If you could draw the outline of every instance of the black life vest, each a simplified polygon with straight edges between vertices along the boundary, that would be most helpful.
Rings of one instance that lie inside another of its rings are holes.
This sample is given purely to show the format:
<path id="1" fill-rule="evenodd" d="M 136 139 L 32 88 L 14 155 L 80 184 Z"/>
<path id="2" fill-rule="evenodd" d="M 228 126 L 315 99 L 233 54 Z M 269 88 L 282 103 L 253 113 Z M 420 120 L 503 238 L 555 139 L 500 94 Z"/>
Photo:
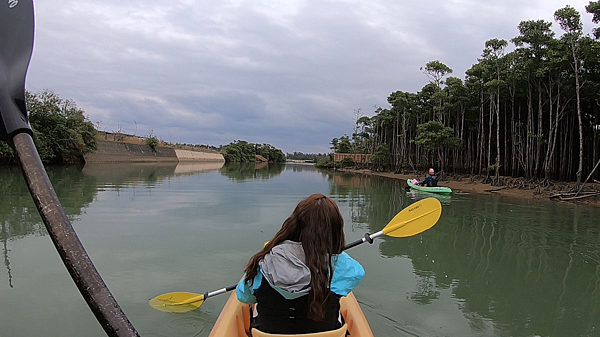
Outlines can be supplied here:
<path id="1" fill-rule="evenodd" d="M 437 175 L 433 175 L 432 177 L 431 175 L 431 179 L 429 184 L 427 184 L 431 187 L 437 187 L 438 179 Z"/>
<path id="2" fill-rule="evenodd" d="M 258 329 L 263 332 L 275 334 L 297 334 L 321 332 L 340 328 L 343 324 L 339 321 L 340 313 L 340 309 L 339 296 L 330 291 L 330 295 L 328 298 L 328 306 L 323 320 L 317 321 L 307 318 L 309 307 L 309 300 L 307 295 L 291 300 L 286 299 L 278 292 L 263 278 L 261 284 L 254 294 L 257 300 L 258 306 Z"/>

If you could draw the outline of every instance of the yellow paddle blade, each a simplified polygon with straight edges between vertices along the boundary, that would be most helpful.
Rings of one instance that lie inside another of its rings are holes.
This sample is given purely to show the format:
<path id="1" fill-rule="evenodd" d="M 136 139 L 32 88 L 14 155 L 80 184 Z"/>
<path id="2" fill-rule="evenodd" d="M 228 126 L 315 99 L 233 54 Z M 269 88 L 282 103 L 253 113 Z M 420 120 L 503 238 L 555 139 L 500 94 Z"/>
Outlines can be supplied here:
<path id="1" fill-rule="evenodd" d="M 202 295 L 186 292 L 172 292 L 174 293 L 169 293 L 158 296 L 150 300 L 149 303 L 152 307 L 163 312 L 180 313 L 187 312 L 199 308 L 203 303 L 204 299 L 204 295 Z"/>
<path id="2" fill-rule="evenodd" d="M 394 237 L 409 237 L 420 233 L 434 226 L 440 218 L 442 209 L 441 203 L 435 198 L 428 198 L 419 201 L 407 207 L 395 216 L 382 231 L 386 235 Z"/>

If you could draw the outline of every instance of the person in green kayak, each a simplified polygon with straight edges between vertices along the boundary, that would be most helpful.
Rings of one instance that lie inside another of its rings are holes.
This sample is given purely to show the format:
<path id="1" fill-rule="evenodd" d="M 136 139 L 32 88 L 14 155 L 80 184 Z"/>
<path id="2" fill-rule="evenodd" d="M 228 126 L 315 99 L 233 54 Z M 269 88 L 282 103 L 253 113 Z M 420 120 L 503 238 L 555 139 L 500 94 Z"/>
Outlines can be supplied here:
<path id="1" fill-rule="evenodd" d="M 418 183 L 419 185 L 429 187 L 437 187 L 438 180 L 438 176 L 434 174 L 436 173 L 435 172 L 433 168 L 430 168 L 428 173 L 430 174 L 422 181 Z"/>
<path id="2" fill-rule="evenodd" d="M 258 311 L 258 326 L 253 326 L 263 332 L 277 334 L 297 334 L 321 332 L 340 328 L 343 324 L 340 312 L 339 297 L 348 295 L 362 280 L 365 274 L 363 267 L 343 251 L 345 247 L 345 238 L 343 229 L 344 221 L 336 203 L 332 199 L 320 194 L 314 194 L 300 202 L 275 235 L 258 253 L 251 257 L 245 269 L 245 276 L 238 284 L 236 290 L 238 300 L 244 303 L 252 304 L 257 303 L 253 317 Z"/>

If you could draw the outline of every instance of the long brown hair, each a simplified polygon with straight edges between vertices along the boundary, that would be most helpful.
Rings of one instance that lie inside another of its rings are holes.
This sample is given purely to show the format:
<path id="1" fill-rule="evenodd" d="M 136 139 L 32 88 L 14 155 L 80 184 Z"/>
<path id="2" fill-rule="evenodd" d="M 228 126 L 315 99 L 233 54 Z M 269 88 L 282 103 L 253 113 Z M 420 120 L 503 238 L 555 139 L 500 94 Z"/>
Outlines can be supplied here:
<path id="1" fill-rule="evenodd" d="M 286 240 L 290 240 L 302 243 L 306 258 L 305 262 L 311 273 L 311 288 L 308 296 L 310 305 L 308 318 L 318 321 L 323 319 L 329 299 L 330 293 L 329 289 L 333 273 L 333 268 L 331 260 L 332 255 L 341 253 L 345 246 L 345 238 L 343 230 L 343 218 L 335 202 L 331 199 L 321 194 L 313 194 L 299 203 L 290 216 L 284 222 L 281 228 L 271 240 L 267 243 L 263 249 L 251 257 L 245 269 L 245 282 L 250 284 L 257 274 L 258 263 L 277 245 Z"/>

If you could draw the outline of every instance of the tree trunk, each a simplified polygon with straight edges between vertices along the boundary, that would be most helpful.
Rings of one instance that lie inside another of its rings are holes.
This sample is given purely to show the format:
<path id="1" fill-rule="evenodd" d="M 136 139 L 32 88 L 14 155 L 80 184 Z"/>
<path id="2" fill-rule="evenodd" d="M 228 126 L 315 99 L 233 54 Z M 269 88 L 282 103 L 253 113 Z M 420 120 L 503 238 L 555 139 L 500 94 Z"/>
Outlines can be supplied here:
<path id="1" fill-rule="evenodd" d="M 495 176 L 496 184 L 499 184 L 500 161 L 500 87 L 498 86 L 496 94 L 496 126 L 497 124 L 496 133 L 496 143 L 497 141 L 496 148 L 497 152 L 496 155 L 496 159 Z M 500 79 L 498 74 L 498 80 Z"/>
<path id="2" fill-rule="evenodd" d="M 484 97 L 483 88 L 481 88 L 480 95 L 480 112 L 478 136 L 478 141 L 475 145 L 478 150 L 478 175 L 481 175 L 481 171 L 484 164 L 483 165 L 484 157 L 485 141 L 484 118 Z"/>
<path id="3" fill-rule="evenodd" d="M 530 135 L 534 135 L 533 118 L 533 114 L 532 91 L 532 86 L 529 82 L 528 89 L 528 111 L 527 124 L 526 143 L 527 141 L 526 150 L 525 160 L 526 165 L 525 178 L 533 178 L 533 160 L 534 156 L 533 143 L 533 139 Z"/>
<path id="4" fill-rule="evenodd" d="M 539 178 L 540 166 L 541 158 L 540 160 L 542 144 L 543 128 L 543 111 L 542 92 L 541 79 L 538 78 L 538 120 L 536 138 L 536 147 L 535 160 L 534 177 Z"/>
<path id="5" fill-rule="evenodd" d="M 578 66 L 578 60 L 575 47 L 573 40 L 571 43 L 571 47 L 574 60 L 575 81 L 576 97 L 576 101 L 578 121 L 579 131 L 579 163 L 578 170 L 576 174 L 577 178 L 577 183 L 580 184 L 582 175 L 583 165 L 583 131 L 582 114 L 580 104 L 580 88 Z"/>

